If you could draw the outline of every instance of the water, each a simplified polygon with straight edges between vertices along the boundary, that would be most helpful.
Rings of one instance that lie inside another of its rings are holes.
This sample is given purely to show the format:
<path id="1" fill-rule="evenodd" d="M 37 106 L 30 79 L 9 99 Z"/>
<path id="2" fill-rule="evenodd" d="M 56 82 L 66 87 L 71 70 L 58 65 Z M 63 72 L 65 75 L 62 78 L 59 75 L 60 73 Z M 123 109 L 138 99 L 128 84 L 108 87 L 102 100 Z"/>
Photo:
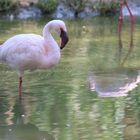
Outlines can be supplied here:
<path id="1" fill-rule="evenodd" d="M 18 92 L 18 78 L 15 72 L 5 65 L 0 65 L 0 119 L 0 140 L 81 140 L 140 140 L 140 111 L 139 107 L 140 103 L 140 88 L 139 84 L 140 80 L 140 38 L 140 19 L 136 18 L 135 28 L 133 35 L 133 43 L 130 36 L 129 19 L 126 17 L 120 42 L 117 32 L 117 18 L 102 18 L 96 18 L 83 20 L 77 19 L 78 20 L 65 21 L 68 28 L 70 41 L 66 48 L 62 52 L 61 62 L 57 66 L 50 70 L 46 70 L 26 71 L 24 76 L 23 85 L 23 96 L 21 100 L 19 99 Z M 0 21 L 0 41 L 1 43 L 13 35 L 20 33 L 29 33 L 31 32 L 41 34 L 43 27 L 47 21 L 44 18 L 36 21 L 15 21 L 11 22 L 3 20 Z M 57 41 L 59 42 L 59 37 L 55 36 Z"/>

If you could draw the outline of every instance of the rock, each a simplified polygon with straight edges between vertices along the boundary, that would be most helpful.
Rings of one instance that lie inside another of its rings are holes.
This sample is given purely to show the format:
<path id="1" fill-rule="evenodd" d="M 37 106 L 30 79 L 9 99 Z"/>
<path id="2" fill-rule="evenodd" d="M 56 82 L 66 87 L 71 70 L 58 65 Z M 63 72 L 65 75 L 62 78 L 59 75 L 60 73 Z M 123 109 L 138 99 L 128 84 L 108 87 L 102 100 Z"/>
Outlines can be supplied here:
<path id="1" fill-rule="evenodd" d="M 24 19 L 35 18 L 41 17 L 42 13 L 41 14 L 41 10 L 36 7 L 32 6 L 33 7 L 23 7 L 18 10 L 18 15 L 17 13 L 16 18 L 20 19 Z"/>
<path id="2" fill-rule="evenodd" d="M 68 7 L 63 4 L 62 4 L 58 5 L 58 6 L 56 10 L 53 15 L 54 18 L 65 18 L 69 19 L 74 18 L 74 11 L 73 11 Z"/>

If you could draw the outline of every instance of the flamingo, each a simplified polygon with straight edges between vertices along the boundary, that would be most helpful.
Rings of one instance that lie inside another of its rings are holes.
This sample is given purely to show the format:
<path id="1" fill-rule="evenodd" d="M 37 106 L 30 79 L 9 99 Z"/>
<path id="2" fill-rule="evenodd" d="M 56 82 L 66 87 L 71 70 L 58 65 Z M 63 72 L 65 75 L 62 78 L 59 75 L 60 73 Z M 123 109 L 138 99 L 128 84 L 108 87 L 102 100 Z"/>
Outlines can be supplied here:
<path id="1" fill-rule="evenodd" d="M 48 69 L 54 66 L 59 63 L 60 57 L 60 49 L 64 48 L 68 41 L 67 29 L 65 23 L 61 20 L 52 20 L 45 25 L 43 31 L 43 35 L 31 34 L 22 34 L 16 35 L 10 38 L 6 41 L 0 46 L 0 62 L 5 63 L 10 67 L 16 71 L 19 78 L 19 95 L 21 98 L 22 94 L 22 79 L 25 70 L 45 69 Z M 61 42 L 60 47 L 54 39 L 51 33 L 51 29 L 57 32 L 61 39 Z"/>

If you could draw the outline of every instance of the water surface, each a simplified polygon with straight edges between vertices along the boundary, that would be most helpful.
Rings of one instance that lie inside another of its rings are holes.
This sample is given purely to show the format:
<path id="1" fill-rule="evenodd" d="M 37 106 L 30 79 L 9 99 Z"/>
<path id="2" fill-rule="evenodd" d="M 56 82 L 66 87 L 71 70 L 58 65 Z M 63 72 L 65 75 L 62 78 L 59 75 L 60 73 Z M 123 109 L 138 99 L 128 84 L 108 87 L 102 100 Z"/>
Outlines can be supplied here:
<path id="1" fill-rule="evenodd" d="M 139 107 L 140 103 L 140 88 L 139 84 L 140 80 L 140 27 L 140 19 L 136 18 L 135 28 L 133 35 L 133 43 L 130 32 L 129 18 L 125 18 L 122 35 L 120 39 L 117 32 L 117 18 L 102 18 L 84 19 L 86 20 L 79 19 L 75 20 L 65 21 L 68 28 L 70 41 L 66 48 L 62 49 L 62 56 L 59 65 L 50 70 L 46 70 L 26 71 L 23 82 L 23 96 L 21 100 L 19 99 L 18 92 L 18 78 L 15 72 L 5 65 L 0 65 L 0 125 L 0 140 L 65 140 L 110 140 L 136 140 L 140 140 L 140 111 Z M 13 35 L 21 33 L 33 33 L 42 34 L 42 30 L 47 21 L 46 19 L 42 19 L 35 21 L 12 21 L 0 20 L 0 41 L 1 43 Z M 59 42 L 59 37 L 55 36 L 56 40 Z"/>

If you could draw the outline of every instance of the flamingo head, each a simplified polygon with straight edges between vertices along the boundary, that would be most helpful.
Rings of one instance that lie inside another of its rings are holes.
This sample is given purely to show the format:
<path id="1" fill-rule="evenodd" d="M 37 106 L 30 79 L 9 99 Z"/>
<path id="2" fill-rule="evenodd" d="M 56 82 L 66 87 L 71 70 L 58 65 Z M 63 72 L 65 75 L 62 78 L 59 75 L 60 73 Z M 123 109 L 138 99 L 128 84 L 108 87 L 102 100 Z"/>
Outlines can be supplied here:
<path id="1" fill-rule="evenodd" d="M 63 49 L 65 47 L 69 40 L 67 32 L 67 29 L 65 23 L 61 20 L 53 20 L 48 23 L 50 24 L 48 24 L 50 29 L 54 29 L 59 35 L 61 39 L 60 49 Z"/>
<path id="2" fill-rule="evenodd" d="M 66 29 L 65 31 L 64 28 L 60 28 L 60 32 L 61 44 L 60 48 L 63 49 L 68 42 L 69 38 L 68 37 Z"/>
<path id="3" fill-rule="evenodd" d="M 60 48 L 63 49 L 65 47 L 69 40 L 66 27 L 65 23 L 61 20 L 56 20 L 57 24 L 56 23 L 55 29 L 58 33 L 59 34 L 61 39 L 61 43 Z"/>
<path id="4" fill-rule="evenodd" d="M 60 49 L 63 49 L 66 45 L 68 43 L 69 37 L 68 39 L 67 29 L 65 23 L 61 20 L 53 20 L 49 22 L 48 23 L 44 28 L 43 31 L 43 35 L 46 36 L 45 33 L 46 35 L 46 30 L 55 30 L 59 35 L 61 39 Z"/>

